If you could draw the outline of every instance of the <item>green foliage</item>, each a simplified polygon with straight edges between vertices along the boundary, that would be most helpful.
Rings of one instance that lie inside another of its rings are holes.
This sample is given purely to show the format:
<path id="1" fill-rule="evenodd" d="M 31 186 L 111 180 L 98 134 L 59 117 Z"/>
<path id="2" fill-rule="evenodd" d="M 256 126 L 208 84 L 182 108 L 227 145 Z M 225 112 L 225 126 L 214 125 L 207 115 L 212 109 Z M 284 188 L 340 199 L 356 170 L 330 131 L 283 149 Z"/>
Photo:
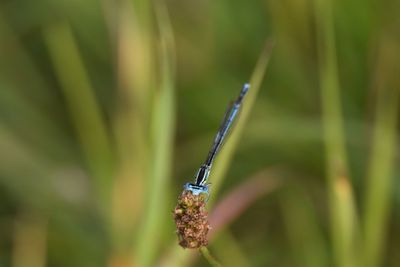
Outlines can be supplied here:
<path id="1" fill-rule="evenodd" d="M 109 266 L 207 266 L 197 251 L 183 250 L 178 244 L 172 212 L 184 183 L 192 180 L 195 172 L 206 156 L 228 101 L 234 98 L 244 82 L 250 81 L 252 87 L 239 118 L 214 165 L 210 178 L 211 198 L 207 206 L 211 213 L 215 206 L 234 195 L 237 202 L 252 203 L 243 210 L 237 204 L 231 207 L 239 216 L 220 227 L 209 244 L 213 255 L 225 266 L 332 266 L 368 267 L 398 266 L 399 230 L 399 169 L 396 163 L 398 152 L 399 75 L 400 71 L 399 1 L 270 1 L 110 1 L 30 1 L 14 0 L 0 2 L 0 266 L 31 267 L 54 266 Z M 243 186 L 254 177 L 278 180 L 281 186 L 265 191 L 265 197 L 251 200 L 245 196 L 255 194 L 255 188 Z M 274 48 L 260 54 L 269 38 L 274 40 Z"/>

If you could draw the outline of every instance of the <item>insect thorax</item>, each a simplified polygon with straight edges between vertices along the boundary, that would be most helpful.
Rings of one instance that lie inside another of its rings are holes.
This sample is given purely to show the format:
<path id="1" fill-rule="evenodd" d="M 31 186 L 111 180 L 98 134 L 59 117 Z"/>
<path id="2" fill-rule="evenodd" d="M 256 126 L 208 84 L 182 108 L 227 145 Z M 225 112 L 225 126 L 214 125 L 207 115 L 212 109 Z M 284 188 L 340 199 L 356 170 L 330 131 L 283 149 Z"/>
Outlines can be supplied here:
<path id="1" fill-rule="evenodd" d="M 186 183 L 184 186 L 184 190 L 186 190 L 191 191 L 193 195 L 198 195 L 203 193 L 208 195 L 209 193 L 209 189 L 207 185 L 198 185 L 191 183 Z"/>

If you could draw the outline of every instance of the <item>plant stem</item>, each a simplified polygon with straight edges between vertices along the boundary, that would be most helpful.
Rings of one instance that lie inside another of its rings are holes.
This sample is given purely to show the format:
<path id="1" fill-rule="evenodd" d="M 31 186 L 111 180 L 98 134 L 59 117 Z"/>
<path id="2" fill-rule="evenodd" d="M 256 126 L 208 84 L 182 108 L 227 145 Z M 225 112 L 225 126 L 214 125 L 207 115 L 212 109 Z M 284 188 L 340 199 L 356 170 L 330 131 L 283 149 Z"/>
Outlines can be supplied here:
<path id="1" fill-rule="evenodd" d="M 315 0 L 316 21 L 317 29 L 317 39 L 318 53 L 320 69 L 319 73 L 321 93 L 322 111 L 322 124 L 324 132 L 327 176 L 329 202 L 331 221 L 331 234 L 333 249 L 334 266 L 347 267 L 351 267 L 355 265 L 355 248 L 357 224 L 358 219 L 354 201 L 353 190 L 349 176 L 347 155 L 346 148 L 345 131 L 340 93 L 340 87 L 338 73 L 338 66 L 336 54 L 335 41 L 334 18 L 333 1 L 319 0 Z"/>
<path id="2" fill-rule="evenodd" d="M 376 99 L 375 124 L 372 142 L 370 161 L 368 165 L 369 169 L 367 175 L 364 211 L 363 232 L 364 248 L 361 267 L 373 267 L 382 266 L 386 252 L 388 233 L 388 221 L 390 214 L 390 207 L 392 200 L 392 191 L 394 187 L 394 177 L 393 172 L 396 167 L 397 148 L 396 150 L 398 120 L 399 100 L 398 64 L 399 56 L 394 57 L 392 52 L 398 45 L 398 41 L 394 42 L 391 35 L 387 34 L 388 37 L 384 36 L 379 46 L 379 60 L 376 67 Z"/>
<path id="3" fill-rule="evenodd" d="M 208 249 L 209 248 L 202 246 L 199 250 L 206 260 L 208 261 L 211 266 L 218 267 L 222 267 L 222 264 L 221 264 L 216 260 L 214 256 L 213 257 Z"/>

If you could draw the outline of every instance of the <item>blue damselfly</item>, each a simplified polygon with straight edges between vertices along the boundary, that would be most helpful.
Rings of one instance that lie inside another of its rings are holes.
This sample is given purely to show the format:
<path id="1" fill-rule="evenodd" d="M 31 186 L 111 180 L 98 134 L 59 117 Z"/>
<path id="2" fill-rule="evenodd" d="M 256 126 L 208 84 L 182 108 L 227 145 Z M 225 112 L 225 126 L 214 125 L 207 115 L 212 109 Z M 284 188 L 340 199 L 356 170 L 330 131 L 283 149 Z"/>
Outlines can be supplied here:
<path id="1" fill-rule="evenodd" d="M 249 83 L 245 83 L 237 99 L 231 104 L 230 104 L 215 138 L 212 146 L 205 161 L 196 173 L 194 183 L 186 183 L 184 186 L 184 190 L 191 191 L 193 195 L 198 195 L 202 193 L 209 194 L 208 181 L 213 162 L 220 149 L 227 134 L 234 120 L 238 113 L 241 106 L 243 100 L 250 87 Z"/>

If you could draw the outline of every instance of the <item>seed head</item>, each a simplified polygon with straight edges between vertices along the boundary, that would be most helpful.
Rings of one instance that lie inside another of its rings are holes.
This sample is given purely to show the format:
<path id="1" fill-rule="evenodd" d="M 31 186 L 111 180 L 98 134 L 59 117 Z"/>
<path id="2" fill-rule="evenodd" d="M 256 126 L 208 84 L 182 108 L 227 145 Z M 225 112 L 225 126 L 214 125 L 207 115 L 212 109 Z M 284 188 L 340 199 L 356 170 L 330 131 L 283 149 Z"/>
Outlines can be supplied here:
<path id="1" fill-rule="evenodd" d="M 174 211 L 174 217 L 175 221 L 180 245 L 185 248 L 199 248 L 208 244 L 207 238 L 207 234 L 210 229 L 211 228 L 207 219 L 208 214 L 205 208 L 207 198 L 206 194 L 193 195 L 191 191 L 187 190 L 184 190 L 178 199 L 178 203 Z"/>

